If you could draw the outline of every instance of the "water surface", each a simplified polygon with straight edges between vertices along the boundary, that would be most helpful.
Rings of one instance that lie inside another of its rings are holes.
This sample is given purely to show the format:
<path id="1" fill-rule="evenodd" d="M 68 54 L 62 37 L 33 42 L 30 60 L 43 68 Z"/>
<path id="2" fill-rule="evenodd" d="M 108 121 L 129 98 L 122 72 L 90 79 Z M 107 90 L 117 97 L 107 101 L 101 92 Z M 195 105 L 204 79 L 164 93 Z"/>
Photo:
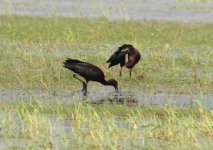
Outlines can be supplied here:
<path id="1" fill-rule="evenodd" d="M 21 15 L 40 16 L 55 16 L 78 17 L 87 17 L 91 18 L 98 17 L 106 17 L 109 19 L 121 19 L 130 20 L 128 19 L 139 20 L 143 19 L 152 20 L 180 21 L 188 22 L 190 21 L 209 22 L 213 22 L 213 1 L 201 2 L 203 1 L 190 1 L 184 0 L 180 1 L 172 0 L 122 0 L 115 1 L 109 0 L 82 0 L 78 1 L 70 0 L 44 0 L 40 1 L 34 0 L 10 0 L 6 1 L 2 0 L 0 2 L 0 15 L 11 14 Z"/>
<path id="2" fill-rule="evenodd" d="M 98 104 L 115 102 L 120 103 L 126 103 L 147 106 L 159 105 L 160 106 L 168 105 L 177 106 L 184 107 L 182 106 L 192 107 L 198 103 L 202 105 L 207 108 L 213 108 L 213 94 L 206 94 L 198 93 L 193 95 L 184 93 L 180 94 L 165 92 L 158 92 L 154 91 L 145 92 L 141 90 L 130 90 L 125 88 L 121 89 L 120 93 L 116 94 L 113 88 L 108 88 L 99 86 L 97 87 L 91 87 L 87 93 L 86 97 L 80 89 L 69 91 L 45 92 L 38 90 L 32 90 L 28 91 L 16 90 L 0 91 L 0 102 L 7 103 L 12 103 L 18 100 L 27 100 L 25 101 L 34 100 L 41 100 L 47 103 L 51 103 L 58 102 L 66 104 L 70 104 L 87 100 L 92 103 Z"/>

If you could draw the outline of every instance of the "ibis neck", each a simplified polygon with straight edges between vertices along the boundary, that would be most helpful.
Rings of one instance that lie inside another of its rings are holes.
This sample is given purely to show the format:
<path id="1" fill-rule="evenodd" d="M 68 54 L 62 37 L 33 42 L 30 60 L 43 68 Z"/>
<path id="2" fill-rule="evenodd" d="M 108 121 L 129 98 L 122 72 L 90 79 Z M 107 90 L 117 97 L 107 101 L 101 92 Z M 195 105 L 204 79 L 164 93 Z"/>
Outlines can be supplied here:
<path id="1" fill-rule="evenodd" d="M 111 85 L 111 82 L 104 80 L 101 82 L 101 84 L 106 85 Z"/>

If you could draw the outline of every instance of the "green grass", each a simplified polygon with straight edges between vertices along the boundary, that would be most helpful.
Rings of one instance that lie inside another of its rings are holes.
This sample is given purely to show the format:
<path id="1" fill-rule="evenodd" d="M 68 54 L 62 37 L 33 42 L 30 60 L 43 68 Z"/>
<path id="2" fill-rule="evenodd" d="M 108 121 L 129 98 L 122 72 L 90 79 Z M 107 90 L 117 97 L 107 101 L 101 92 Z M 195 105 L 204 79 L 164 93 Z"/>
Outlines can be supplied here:
<path id="1" fill-rule="evenodd" d="M 20 140 L 29 139 L 28 146 L 25 146 L 26 149 L 42 148 L 75 149 L 157 149 L 188 149 L 189 147 L 193 149 L 210 149 L 213 145 L 212 140 L 213 134 L 212 125 L 212 121 L 213 114 L 212 110 L 207 110 L 198 105 L 193 108 L 180 108 L 168 106 L 156 107 L 140 107 L 142 106 L 130 107 L 123 105 L 112 104 L 110 105 L 92 105 L 84 102 L 79 104 L 65 105 L 59 103 L 55 103 L 51 105 L 47 105 L 39 100 L 26 102 L 20 101 L 13 104 L 1 104 L 0 109 L 4 112 L 1 116 L 1 120 L 0 124 L 1 128 L 0 136 L 9 139 L 17 138 Z M 71 122 L 64 127 L 63 121 Z M 72 130 L 63 130 L 68 127 L 72 128 Z M 62 123 L 55 127 L 56 122 Z M 60 134 L 56 134 L 57 128 L 60 132 Z M 51 121 L 51 118 L 54 118 L 55 122 Z"/>
<path id="2" fill-rule="evenodd" d="M 72 78 L 69 71 L 63 68 L 62 62 L 68 57 L 75 58 L 97 64 L 105 73 L 107 78 L 114 78 L 118 80 L 121 87 L 136 83 L 140 87 L 144 88 L 169 89 L 173 89 L 178 92 L 201 89 L 203 91 L 212 92 L 212 87 L 213 55 L 212 51 L 213 45 L 213 24 L 191 23 L 165 22 L 147 21 L 110 21 L 104 18 L 94 19 L 49 17 L 51 18 L 35 17 L 5 16 L 1 16 L 0 19 L 0 54 L 0 84 L 1 89 L 31 89 L 40 88 L 50 90 L 56 90 L 62 87 L 68 89 L 79 86 L 79 83 Z M 132 81 L 130 80 L 126 69 L 122 80 L 118 76 L 119 68 L 118 66 L 111 69 L 107 69 L 106 61 L 116 48 L 124 43 L 131 43 L 142 53 L 142 59 L 139 64 L 134 68 Z M 72 55 L 79 51 L 85 51 L 85 54 L 77 55 Z M 100 53 L 97 57 L 95 53 Z"/>
<path id="3" fill-rule="evenodd" d="M 172 48 L 176 48 L 180 49 L 185 48 L 198 46 L 200 48 L 212 47 L 212 43 L 210 39 L 212 39 L 212 24 L 188 23 L 189 24 L 177 23 L 167 23 L 152 21 L 109 21 L 104 18 L 97 19 L 71 18 L 58 18 L 54 17 L 50 18 L 28 17 L 6 16 L 1 16 L 1 27 L 0 36 L 3 42 L 12 42 L 16 47 L 17 43 L 29 45 L 30 44 L 36 44 L 41 45 L 45 48 L 49 49 L 54 48 L 75 48 L 79 49 L 86 48 L 100 47 L 124 43 L 124 42 L 136 44 L 140 48 L 162 48 L 166 43 L 170 44 Z"/>

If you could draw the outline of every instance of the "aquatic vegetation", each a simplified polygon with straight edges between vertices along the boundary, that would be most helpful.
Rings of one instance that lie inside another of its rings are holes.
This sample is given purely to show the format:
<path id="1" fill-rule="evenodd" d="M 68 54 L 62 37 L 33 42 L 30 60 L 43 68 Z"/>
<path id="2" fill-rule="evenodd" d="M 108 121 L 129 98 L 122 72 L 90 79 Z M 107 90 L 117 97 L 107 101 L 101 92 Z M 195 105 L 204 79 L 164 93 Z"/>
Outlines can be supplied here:
<path id="1" fill-rule="evenodd" d="M 157 107 L 159 106 L 144 107 L 138 106 L 134 107 L 130 107 L 126 105 L 111 104 L 109 105 L 94 105 L 84 102 L 76 104 L 66 105 L 59 103 L 55 103 L 50 105 L 46 104 L 40 100 L 24 102 L 22 100 L 12 104 L 1 104 L 0 107 L 2 111 L 0 124 L 1 128 L 0 135 L 9 141 L 16 139 L 20 141 L 19 144 L 13 144 L 20 148 L 49 148 L 68 149 L 72 148 L 79 149 L 88 149 L 92 148 L 99 149 L 123 149 L 154 148 L 158 148 L 163 149 L 168 148 L 177 149 L 190 147 L 194 149 L 201 149 L 205 147 L 207 149 L 213 146 L 212 139 L 212 122 L 213 112 L 198 105 L 193 108 L 182 108 L 167 106 Z M 23 144 L 25 140 L 29 141 L 27 145 Z"/>

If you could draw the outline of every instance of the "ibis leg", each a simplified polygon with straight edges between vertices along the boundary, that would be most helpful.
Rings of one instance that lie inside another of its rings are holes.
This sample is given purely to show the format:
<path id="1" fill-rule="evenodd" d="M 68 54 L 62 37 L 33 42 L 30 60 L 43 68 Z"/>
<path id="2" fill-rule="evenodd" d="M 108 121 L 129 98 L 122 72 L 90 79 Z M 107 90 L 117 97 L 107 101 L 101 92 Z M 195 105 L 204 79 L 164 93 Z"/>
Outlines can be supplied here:
<path id="1" fill-rule="evenodd" d="M 80 81 L 81 83 L 82 81 L 83 87 L 82 91 L 88 92 L 87 91 L 87 82 L 86 82 L 81 79 L 77 77 L 77 74 L 73 74 L 73 77 Z"/>
<path id="2" fill-rule="evenodd" d="M 130 78 L 131 78 L 131 74 L 132 70 L 131 68 L 129 74 L 130 74 Z"/>
<path id="3" fill-rule="evenodd" d="M 121 78 L 122 72 L 122 68 L 121 66 L 120 72 L 119 76 L 120 75 Z"/>
<path id="4" fill-rule="evenodd" d="M 87 91 L 87 86 L 88 82 L 83 82 L 83 87 L 82 91 L 88 92 Z"/>

